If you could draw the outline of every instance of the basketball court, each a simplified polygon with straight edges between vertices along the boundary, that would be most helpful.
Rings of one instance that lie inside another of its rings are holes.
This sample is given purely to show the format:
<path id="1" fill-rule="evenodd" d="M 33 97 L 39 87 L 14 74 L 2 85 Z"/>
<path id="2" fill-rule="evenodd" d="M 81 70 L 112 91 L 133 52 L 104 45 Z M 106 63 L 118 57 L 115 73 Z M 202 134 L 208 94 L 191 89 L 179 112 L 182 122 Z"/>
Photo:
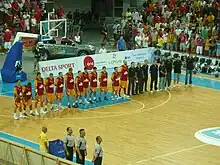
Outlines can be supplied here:
<path id="1" fill-rule="evenodd" d="M 170 90 L 172 91 L 159 92 L 151 94 L 147 92 L 141 95 L 134 96 L 130 98 L 122 98 L 117 101 L 103 101 L 94 105 L 77 109 L 65 109 L 58 112 L 51 112 L 47 115 L 43 117 L 36 117 L 15 121 L 13 118 L 13 110 L 14 106 L 13 99 L 13 88 L 15 84 L 4 84 L 1 86 L 0 105 L 0 137 L 9 140 L 25 145 L 34 149 L 39 149 L 38 143 L 38 139 L 42 126 L 48 126 L 48 137 L 50 141 L 58 138 L 62 140 L 65 136 L 67 127 L 72 127 L 76 137 L 80 128 L 85 128 L 86 132 L 86 138 L 88 142 L 88 153 L 86 165 L 91 165 L 88 161 L 92 160 L 95 138 L 98 134 L 103 137 L 104 165 L 199 165 L 219 165 L 219 148 L 199 141 L 195 137 L 195 133 L 200 130 L 219 126 L 219 121 L 220 81 L 197 76 L 193 76 L 193 83 L 195 86 L 187 88 L 183 86 Z M 59 38 L 67 36 L 67 24 L 66 20 L 52 20 L 40 23 L 41 35 Z M 184 75 L 181 75 L 181 81 L 184 82 Z M 65 97 L 62 104 L 66 105 L 66 99 Z M 107 71 L 111 75 L 113 68 Z M 108 96 L 112 94 L 109 91 Z"/>
<path id="2" fill-rule="evenodd" d="M 200 77 L 194 77 L 193 80 L 196 86 L 186 88 L 183 86 L 173 89 L 169 92 L 146 93 L 142 95 L 135 96 L 125 101 L 101 105 L 88 109 L 67 109 L 57 112 L 53 112 L 41 118 L 37 117 L 13 121 L 13 101 L 12 94 L 13 84 L 3 86 L 3 90 L 0 99 L 1 103 L 0 110 L 0 127 L 1 131 L 30 141 L 36 142 L 43 125 L 48 126 L 48 137 L 50 140 L 59 138 L 63 139 L 67 127 L 73 127 L 74 135 L 78 135 L 79 128 L 86 128 L 86 138 L 88 142 L 88 153 L 87 160 L 91 160 L 93 148 L 95 142 L 95 138 L 98 134 L 103 137 L 104 165 L 191 165 L 219 165 L 219 147 L 208 145 L 197 140 L 194 135 L 198 131 L 205 128 L 218 127 L 219 121 L 220 82 L 218 81 Z M 183 76 L 180 78 L 183 80 Z"/>

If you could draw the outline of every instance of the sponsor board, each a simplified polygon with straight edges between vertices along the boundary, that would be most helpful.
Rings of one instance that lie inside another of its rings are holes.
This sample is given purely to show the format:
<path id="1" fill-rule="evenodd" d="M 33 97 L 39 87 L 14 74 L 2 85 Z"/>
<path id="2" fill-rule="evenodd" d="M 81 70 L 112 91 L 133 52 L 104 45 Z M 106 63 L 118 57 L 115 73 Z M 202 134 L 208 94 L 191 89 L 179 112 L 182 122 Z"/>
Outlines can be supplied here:
<path id="1" fill-rule="evenodd" d="M 201 130 L 195 133 L 195 137 L 199 140 L 207 144 L 218 146 L 220 146 L 220 127 L 217 127 L 213 128 L 209 128 Z"/>
<path id="2" fill-rule="evenodd" d="M 152 62 L 153 60 L 155 48 L 151 47 L 148 48 L 138 49 L 137 49 L 129 51 L 124 51 L 123 53 L 125 57 L 125 61 L 126 59 L 129 65 L 130 65 L 131 62 L 143 62 L 145 60 L 149 60 L 147 61 Z"/>
<path id="3" fill-rule="evenodd" d="M 39 67 L 40 73 L 41 73 L 43 78 L 44 78 L 48 77 L 50 73 L 53 73 L 55 77 L 56 76 L 57 76 L 59 72 L 63 72 L 64 75 L 68 70 L 70 68 L 74 68 L 74 73 L 77 73 L 78 70 L 82 70 L 83 69 L 83 65 L 81 61 L 81 57 L 76 57 L 74 58 L 69 58 L 56 60 L 44 61 L 39 62 Z"/>
<path id="4" fill-rule="evenodd" d="M 85 67 L 89 70 L 92 70 L 94 66 L 99 70 L 101 70 L 103 66 L 107 66 L 105 67 L 110 68 L 118 67 L 122 65 L 124 60 L 126 60 L 129 65 L 131 61 L 138 62 L 142 62 L 146 59 L 150 60 L 153 56 L 154 51 L 150 49 L 146 48 L 147 49 L 140 49 L 128 51 L 118 52 L 109 53 L 102 55 L 101 54 L 91 55 L 78 57 L 55 60 L 43 61 L 39 62 L 39 68 L 43 78 L 48 77 L 49 73 L 53 73 L 56 77 L 60 71 L 61 72 L 65 73 L 67 72 L 69 68 L 73 68 L 74 73 L 75 73 L 79 70 L 83 71 Z"/>

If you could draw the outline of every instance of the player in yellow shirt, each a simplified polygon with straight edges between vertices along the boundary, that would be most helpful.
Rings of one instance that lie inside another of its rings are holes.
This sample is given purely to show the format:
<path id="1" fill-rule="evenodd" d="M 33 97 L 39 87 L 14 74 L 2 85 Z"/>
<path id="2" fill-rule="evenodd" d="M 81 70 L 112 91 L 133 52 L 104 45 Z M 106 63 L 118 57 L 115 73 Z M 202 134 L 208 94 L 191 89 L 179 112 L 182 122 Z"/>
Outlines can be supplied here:
<path id="1" fill-rule="evenodd" d="M 43 126 L 45 127 L 42 127 L 42 132 L 40 134 L 39 138 L 40 150 L 43 152 L 48 152 L 48 144 L 47 131 L 47 127 Z"/>

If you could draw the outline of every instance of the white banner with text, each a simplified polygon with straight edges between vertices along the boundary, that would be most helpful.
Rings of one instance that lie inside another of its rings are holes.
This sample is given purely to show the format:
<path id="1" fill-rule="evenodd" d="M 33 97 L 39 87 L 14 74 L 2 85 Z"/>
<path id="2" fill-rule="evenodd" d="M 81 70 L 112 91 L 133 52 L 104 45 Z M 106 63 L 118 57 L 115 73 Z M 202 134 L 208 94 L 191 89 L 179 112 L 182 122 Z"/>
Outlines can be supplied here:
<path id="1" fill-rule="evenodd" d="M 129 66 L 131 62 L 142 62 L 146 59 L 151 63 L 154 56 L 154 48 L 143 48 L 145 49 L 140 49 L 125 51 L 116 52 L 104 54 L 100 54 L 92 55 L 77 57 L 54 60 L 44 61 L 39 62 L 39 68 L 43 78 L 49 77 L 47 76 L 51 73 L 53 73 L 55 77 L 56 76 L 57 76 L 59 72 L 63 72 L 64 75 L 67 72 L 69 68 L 73 68 L 75 74 L 76 73 L 80 70 L 83 71 L 85 67 L 89 70 L 93 70 L 93 67 L 97 67 L 98 70 L 101 70 L 103 66 L 107 66 L 105 67 L 110 68 L 118 67 L 122 65 L 125 59 L 128 63 Z"/>

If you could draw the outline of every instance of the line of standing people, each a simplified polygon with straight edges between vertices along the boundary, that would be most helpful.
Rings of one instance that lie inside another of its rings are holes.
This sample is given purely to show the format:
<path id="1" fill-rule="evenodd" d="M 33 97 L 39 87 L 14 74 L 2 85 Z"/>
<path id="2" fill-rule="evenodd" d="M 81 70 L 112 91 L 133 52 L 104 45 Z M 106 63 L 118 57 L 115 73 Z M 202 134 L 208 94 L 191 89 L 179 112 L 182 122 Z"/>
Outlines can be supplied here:
<path id="1" fill-rule="evenodd" d="M 85 138 L 86 132 L 85 134 L 85 129 L 80 129 L 79 132 L 79 136 L 76 137 L 76 140 L 75 138 L 72 133 L 73 133 L 72 128 L 70 127 L 68 127 L 66 131 L 67 131 L 67 135 L 64 138 L 64 145 L 66 153 L 66 159 L 72 161 L 73 161 L 74 151 L 76 154 L 76 163 L 83 165 L 85 165 L 85 159 L 87 155 L 87 142 Z M 101 146 L 102 140 L 101 136 L 97 136 L 96 139 L 96 143 L 94 149 L 92 162 L 94 162 L 94 165 L 102 165 L 103 151 Z"/>
<path id="2" fill-rule="evenodd" d="M 148 91 L 148 77 L 150 77 L 150 87 L 149 91 L 152 93 L 154 91 L 162 91 L 168 89 L 168 91 L 171 87 L 172 76 L 172 72 L 174 72 L 174 77 L 173 75 L 174 83 L 174 87 L 178 87 L 179 86 L 180 76 L 183 64 L 186 68 L 185 83 L 187 86 L 189 81 L 189 85 L 192 85 L 192 75 L 194 67 L 195 62 L 194 57 L 190 54 L 183 62 L 180 57 L 172 58 L 171 56 L 164 58 L 155 60 L 149 67 L 148 62 L 146 59 L 143 64 L 142 64 L 138 62 L 136 66 L 134 62 L 132 62 L 128 72 L 128 90 L 127 94 L 130 95 L 134 95 L 141 94 Z"/>

